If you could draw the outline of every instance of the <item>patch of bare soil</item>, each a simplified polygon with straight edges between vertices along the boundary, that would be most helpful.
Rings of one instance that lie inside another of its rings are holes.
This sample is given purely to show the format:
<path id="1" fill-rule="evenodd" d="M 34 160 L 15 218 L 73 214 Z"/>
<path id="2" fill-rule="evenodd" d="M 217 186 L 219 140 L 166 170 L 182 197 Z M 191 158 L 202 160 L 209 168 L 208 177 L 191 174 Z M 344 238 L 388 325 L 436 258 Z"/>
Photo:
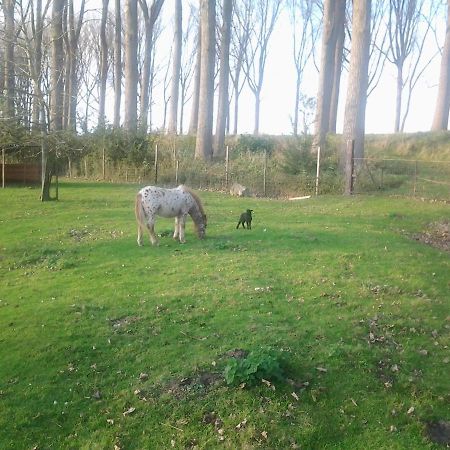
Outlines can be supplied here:
<path id="1" fill-rule="evenodd" d="M 173 380 L 165 387 L 164 391 L 178 398 L 182 398 L 191 393 L 200 393 L 209 391 L 223 382 L 223 377 L 220 373 L 206 372 L 199 372 L 189 377 Z"/>
<path id="2" fill-rule="evenodd" d="M 415 234 L 413 237 L 416 240 L 444 251 L 450 252 L 450 234 L 449 232 L 450 224 L 448 220 L 443 220 L 445 221 L 439 222 L 431 223 L 428 227 L 424 232 Z"/>
<path id="3" fill-rule="evenodd" d="M 431 441 L 439 444 L 443 444 L 448 446 L 450 443 L 450 422 L 448 421 L 441 420 L 434 422 L 430 422 L 426 424 L 426 432 L 428 436 Z"/>

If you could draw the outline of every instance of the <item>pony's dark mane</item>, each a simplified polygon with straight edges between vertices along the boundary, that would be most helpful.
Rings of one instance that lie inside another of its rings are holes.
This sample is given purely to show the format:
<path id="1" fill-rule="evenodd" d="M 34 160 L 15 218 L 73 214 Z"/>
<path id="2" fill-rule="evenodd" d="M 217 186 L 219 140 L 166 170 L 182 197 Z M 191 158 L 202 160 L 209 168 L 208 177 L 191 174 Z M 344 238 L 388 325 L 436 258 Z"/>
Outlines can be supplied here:
<path id="1" fill-rule="evenodd" d="M 189 188 L 183 185 L 183 190 L 187 192 L 193 197 L 196 202 L 202 216 L 203 217 L 207 216 L 206 215 L 201 201 L 197 194 L 194 192 Z"/>

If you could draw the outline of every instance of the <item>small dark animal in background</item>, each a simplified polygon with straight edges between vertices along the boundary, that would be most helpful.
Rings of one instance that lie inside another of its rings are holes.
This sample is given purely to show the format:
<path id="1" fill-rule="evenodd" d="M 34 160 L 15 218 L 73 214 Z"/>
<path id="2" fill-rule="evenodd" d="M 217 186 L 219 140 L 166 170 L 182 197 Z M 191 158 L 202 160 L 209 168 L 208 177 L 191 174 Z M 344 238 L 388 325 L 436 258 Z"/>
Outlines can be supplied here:
<path id="1" fill-rule="evenodd" d="M 241 223 L 244 229 L 246 228 L 245 225 L 247 225 L 247 229 L 251 229 L 252 215 L 253 210 L 249 209 L 247 209 L 246 212 L 245 212 L 240 215 L 239 221 L 236 227 L 236 229 L 238 229 Z"/>

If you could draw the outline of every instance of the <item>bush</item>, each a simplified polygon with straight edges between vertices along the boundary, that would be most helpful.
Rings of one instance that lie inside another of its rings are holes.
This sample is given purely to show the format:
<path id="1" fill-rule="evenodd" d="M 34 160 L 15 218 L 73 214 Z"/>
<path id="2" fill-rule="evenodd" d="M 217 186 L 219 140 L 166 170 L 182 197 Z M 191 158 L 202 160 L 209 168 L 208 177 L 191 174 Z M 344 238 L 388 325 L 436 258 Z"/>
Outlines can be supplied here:
<path id="1" fill-rule="evenodd" d="M 225 368 L 224 373 L 224 377 L 228 385 L 237 385 L 244 383 L 251 385 L 261 381 L 262 379 L 269 380 L 275 380 L 282 381 L 284 372 L 280 360 L 280 355 L 270 350 L 258 350 L 249 353 L 246 357 L 241 359 L 235 358 L 230 359 Z"/>

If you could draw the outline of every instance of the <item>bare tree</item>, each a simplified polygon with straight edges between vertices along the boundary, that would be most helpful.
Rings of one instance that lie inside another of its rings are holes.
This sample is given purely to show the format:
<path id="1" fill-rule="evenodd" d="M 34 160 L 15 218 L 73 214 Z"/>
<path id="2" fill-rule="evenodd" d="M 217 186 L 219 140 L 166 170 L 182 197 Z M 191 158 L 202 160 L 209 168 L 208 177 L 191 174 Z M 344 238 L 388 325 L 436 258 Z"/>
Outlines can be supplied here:
<path id="1" fill-rule="evenodd" d="M 253 15 L 253 5 L 252 0 L 242 0 L 235 3 L 235 12 L 232 25 L 233 31 L 231 38 L 230 65 L 230 75 L 233 87 L 233 98 L 234 104 L 233 113 L 233 134 L 236 135 L 238 131 L 239 98 L 246 81 L 245 77 L 241 81 L 241 76 L 243 72 L 243 65 L 253 25 L 252 17 Z"/>
<path id="2" fill-rule="evenodd" d="M 302 95 L 301 90 L 301 86 L 306 66 L 310 60 L 315 48 L 319 30 L 314 21 L 314 10 L 317 6 L 317 0 L 289 0 L 289 7 L 292 27 L 293 49 L 293 54 L 296 73 L 295 94 L 294 110 L 291 120 L 293 128 L 293 133 L 296 137 L 298 133 L 299 117 L 300 104 Z"/>
<path id="3" fill-rule="evenodd" d="M 14 9 L 15 0 L 3 0 L 2 7 L 3 5 L 4 21 L 4 53 L 5 87 L 5 96 L 4 117 L 11 119 L 15 117 L 15 63 L 14 59 L 15 39 L 15 32 Z"/>
<path id="4" fill-rule="evenodd" d="M 423 49 L 437 10 L 436 2 L 432 0 L 390 0 L 388 28 L 389 38 L 388 60 L 395 65 L 397 73 L 396 78 L 396 104 L 394 132 L 403 131 L 406 118 L 408 113 L 413 89 L 416 85 L 418 80 L 437 53 L 421 65 L 421 61 L 424 54 Z M 403 94 L 406 86 L 408 87 L 406 106 L 404 104 Z M 425 15 L 423 11 L 426 5 L 430 7 Z M 420 27 L 426 17 L 424 30 Z M 421 30 L 422 34 L 419 38 L 419 30 Z M 410 61 L 409 66 L 405 65 Z M 405 106 L 405 112 L 402 111 Z"/>
<path id="5" fill-rule="evenodd" d="M 222 25 L 220 32 L 220 61 L 219 84 L 219 89 L 216 129 L 214 147 L 214 156 L 223 155 L 224 151 L 225 132 L 227 117 L 228 119 L 229 97 L 228 93 L 230 68 L 229 61 L 229 56 L 231 29 L 231 22 L 233 6 L 233 0 L 223 0 Z"/>
<path id="6" fill-rule="evenodd" d="M 447 22 L 445 38 L 441 61 L 439 83 L 435 110 L 431 130 L 434 131 L 447 130 L 448 128 L 450 104 L 450 0 L 447 3 Z"/>
<path id="7" fill-rule="evenodd" d="M 346 0 L 324 0 L 324 7 L 321 58 L 315 122 L 315 138 L 314 147 L 318 146 L 323 147 L 325 143 L 325 138 L 330 129 L 331 100 L 333 96 L 333 88 L 335 85 L 335 80 L 338 40 L 345 22 L 336 19 L 341 17 L 341 13 L 345 8 Z"/>
<path id="8" fill-rule="evenodd" d="M 350 147 L 346 143 L 354 141 L 354 156 L 361 159 L 364 155 L 365 115 L 367 96 L 370 35 L 371 0 L 354 0 L 353 4 L 352 25 L 352 39 L 350 61 L 349 76 L 347 88 L 347 93 L 344 117 L 343 142 L 343 149 L 342 153 L 344 156 Z M 346 193 L 350 193 L 350 189 L 346 188 Z M 345 167 L 348 174 L 349 166 Z"/>
<path id="9" fill-rule="evenodd" d="M 261 93 L 263 85 L 268 52 L 268 44 L 281 9 L 282 0 L 257 0 L 255 3 L 254 27 L 251 34 L 243 68 L 246 74 L 248 84 L 255 98 L 255 109 L 254 113 L 255 117 L 254 134 L 259 134 L 260 107 L 261 101 Z"/>
<path id="10" fill-rule="evenodd" d="M 76 130 L 76 115 L 78 92 L 77 64 L 78 56 L 78 45 L 85 9 L 85 0 L 81 0 L 78 21 L 75 17 L 73 0 L 68 0 L 67 15 L 65 14 L 63 19 L 68 21 L 67 26 L 64 30 L 65 56 L 65 84 L 64 107 L 64 127 Z"/>
<path id="11" fill-rule="evenodd" d="M 147 0 L 138 0 L 143 13 L 145 28 L 145 36 L 144 59 L 141 80 L 140 107 L 140 127 L 142 131 L 146 132 L 148 128 L 148 117 L 151 80 L 152 60 L 153 46 L 154 42 L 153 37 L 155 24 L 165 0 L 153 0 L 149 10 L 147 3 Z"/>
<path id="12" fill-rule="evenodd" d="M 115 17 L 114 40 L 114 111 L 113 124 L 115 128 L 120 127 L 120 111 L 122 92 L 122 29 L 121 6 L 121 0 L 115 0 Z"/>
<path id="13" fill-rule="evenodd" d="M 62 130 L 63 126 L 63 113 L 64 91 L 64 58 L 63 35 L 63 15 L 66 4 L 66 0 L 54 0 L 53 3 L 51 29 L 52 46 L 51 65 L 50 109 L 50 130 L 55 131 Z"/>
<path id="14" fill-rule="evenodd" d="M 192 135 L 196 134 L 198 125 L 199 99 L 200 81 L 201 59 L 201 21 L 199 21 L 198 28 L 197 37 L 196 56 L 194 78 L 194 84 L 192 98 L 192 103 L 190 121 L 188 133 Z"/>
<path id="15" fill-rule="evenodd" d="M 109 0 L 102 0 L 102 12 L 100 30 L 100 49 L 101 53 L 100 72 L 100 83 L 99 102 L 98 127 L 101 129 L 105 127 L 105 113 L 106 93 L 108 70 L 108 47 L 107 34 L 106 32 L 107 28 L 108 8 Z"/>
<path id="16" fill-rule="evenodd" d="M 178 112 L 180 77 L 182 48 L 182 39 L 183 35 L 182 28 L 182 4 L 181 0 L 175 0 L 174 34 L 172 66 L 171 89 L 171 93 L 169 105 L 169 110 L 168 133 L 173 134 L 177 133 Z"/>
<path id="17" fill-rule="evenodd" d="M 205 160 L 210 160 L 213 153 L 212 144 L 213 110 L 214 76 L 215 60 L 215 29 L 216 15 L 215 0 L 200 0 L 200 7 L 201 33 L 201 64 L 200 75 L 199 98 L 199 108 L 195 157 Z"/>
<path id="18" fill-rule="evenodd" d="M 124 125 L 127 130 L 132 131 L 137 129 L 137 96 L 138 74 L 138 65 L 137 56 L 138 38 L 137 40 L 138 26 L 137 0 L 126 0 L 125 7 L 125 21 L 126 25 L 125 32 L 125 116 Z"/>

